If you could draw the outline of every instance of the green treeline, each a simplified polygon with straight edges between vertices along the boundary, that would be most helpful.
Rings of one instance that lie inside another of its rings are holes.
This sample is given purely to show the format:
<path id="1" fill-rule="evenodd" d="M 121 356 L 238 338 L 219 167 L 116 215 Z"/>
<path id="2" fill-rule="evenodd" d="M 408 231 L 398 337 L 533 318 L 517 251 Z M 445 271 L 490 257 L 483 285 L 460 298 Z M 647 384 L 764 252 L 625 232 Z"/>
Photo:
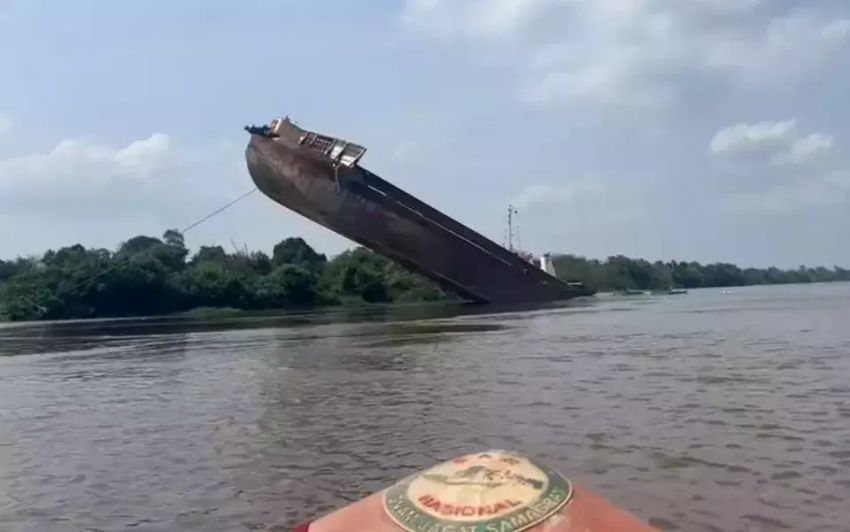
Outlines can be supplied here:
<path id="1" fill-rule="evenodd" d="M 773 267 L 765 269 L 750 268 L 742 269 L 732 264 L 722 263 L 702 265 L 696 262 L 651 262 L 641 259 L 634 259 L 623 256 L 613 256 L 604 261 L 568 255 L 563 255 L 552 258 L 559 277 L 566 280 L 580 280 L 590 287 L 600 291 L 607 291 L 627 289 L 655 289 L 717 287 L 844 281 L 850 281 L 850 270 L 835 266 L 832 270 L 823 267 L 813 268 L 802 266 L 795 270 L 783 270 Z"/>
<path id="2" fill-rule="evenodd" d="M 191 257 L 180 232 L 169 230 L 160 238 L 136 236 L 123 243 L 116 251 L 84 248 L 81 244 L 48 251 L 42 257 L 0 261 L 0 320 L 53 319 L 158 315 L 208 307 L 253 310 L 304 308 L 345 303 L 363 303 L 432 301 L 452 297 L 417 275 L 363 248 L 347 251 L 330 260 L 318 253 L 300 238 L 288 238 L 275 246 L 270 256 L 262 252 L 229 253 L 219 246 L 203 246 Z M 801 267 L 795 270 L 740 268 L 731 264 L 701 264 L 694 262 L 653 262 L 616 255 L 602 261 L 562 254 L 553 258 L 558 276 L 567 281 L 580 281 L 597 290 L 688 288 L 841 281 L 850 281 L 850 270 Z"/>
<path id="3" fill-rule="evenodd" d="M 221 246 L 201 247 L 191 258 L 179 231 L 168 230 L 161 239 L 145 236 L 136 236 L 126 241 L 114 252 L 104 249 L 90 249 L 76 245 L 46 252 L 41 258 L 21 258 L 11 261 L 0 261 L 0 320 L 54 319 L 154 315 L 171 313 L 204 307 L 256 310 L 311 307 L 352 302 L 398 302 L 435 300 L 447 297 L 432 284 L 394 264 L 390 261 L 363 248 L 347 251 L 329 261 L 299 238 L 289 238 L 276 245 L 271 257 L 262 252 L 228 253 Z"/>

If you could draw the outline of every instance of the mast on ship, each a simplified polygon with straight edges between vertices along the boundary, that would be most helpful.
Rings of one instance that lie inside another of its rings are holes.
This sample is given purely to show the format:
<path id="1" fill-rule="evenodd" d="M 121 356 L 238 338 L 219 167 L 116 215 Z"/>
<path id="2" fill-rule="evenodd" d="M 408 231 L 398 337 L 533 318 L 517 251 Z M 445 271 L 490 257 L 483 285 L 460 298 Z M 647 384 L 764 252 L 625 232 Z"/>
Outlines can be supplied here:
<path id="1" fill-rule="evenodd" d="M 519 229 L 518 216 L 518 209 L 512 205 L 508 205 L 508 211 L 505 247 L 527 262 L 534 264 L 537 262 L 533 254 L 524 250 L 523 247 Z M 514 243 L 516 240 L 516 246 Z"/>
<path id="2" fill-rule="evenodd" d="M 525 260 L 537 266 L 548 274 L 554 276 L 556 275 L 553 260 L 551 254 L 547 252 L 538 257 L 531 253 L 523 250 L 519 229 L 518 218 L 518 209 L 512 205 L 508 205 L 507 226 L 505 244 L 508 250 L 516 254 Z M 514 245 L 514 239 L 516 239 L 516 248 Z"/>
<path id="3" fill-rule="evenodd" d="M 507 225 L 505 243 L 508 250 L 516 253 L 522 255 L 523 253 L 518 221 L 518 209 L 512 205 L 508 205 Z M 514 245 L 514 239 L 516 239 L 516 248 Z"/>
<path id="4" fill-rule="evenodd" d="M 506 246 L 510 251 L 514 251 L 513 242 L 513 216 L 516 210 L 512 205 L 508 205 L 507 224 Z"/>

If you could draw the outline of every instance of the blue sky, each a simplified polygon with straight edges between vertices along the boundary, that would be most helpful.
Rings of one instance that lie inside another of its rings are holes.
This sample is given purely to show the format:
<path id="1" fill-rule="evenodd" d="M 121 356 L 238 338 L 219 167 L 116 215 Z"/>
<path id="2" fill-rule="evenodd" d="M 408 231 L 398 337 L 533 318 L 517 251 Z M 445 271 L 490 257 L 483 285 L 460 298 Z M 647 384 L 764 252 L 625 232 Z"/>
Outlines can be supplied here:
<path id="1" fill-rule="evenodd" d="M 518 204 L 523 245 L 534 251 L 570 252 L 597 257 L 620 253 L 649 258 L 736 262 L 747 265 L 850 264 L 850 156 L 846 148 L 850 139 L 850 5 L 841 0 L 400 0 L 346 1 L 270 0 L 78 1 L 0 0 L 0 230 L 0 257 L 8 258 L 73 243 L 113 248 L 128 236 L 184 226 L 251 187 L 242 155 L 247 138 L 240 127 L 287 114 L 306 127 L 352 140 L 370 148 L 362 164 L 494 239 L 502 241 L 507 203 Z M 351 244 L 257 194 L 187 235 L 189 245 L 238 243 L 265 250 L 286 236 L 299 235 L 330 254 Z"/>

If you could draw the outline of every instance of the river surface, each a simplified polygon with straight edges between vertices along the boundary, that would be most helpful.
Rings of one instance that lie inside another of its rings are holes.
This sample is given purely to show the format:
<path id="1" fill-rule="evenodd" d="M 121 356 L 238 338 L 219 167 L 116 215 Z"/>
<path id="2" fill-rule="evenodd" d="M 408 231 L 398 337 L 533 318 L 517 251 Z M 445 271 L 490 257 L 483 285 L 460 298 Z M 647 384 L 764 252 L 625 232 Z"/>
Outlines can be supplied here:
<path id="1" fill-rule="evenodd" d="M 481 309 L 372 310 L 209 321 L 181 318 L 0 326 L 0 529 L 5 532 L 286 530 L 298 521 L 356 499 L 404 475 L 456 454 L 490 448 L 521 449 L 665 529 L 697 531 L 850 531 L 850 283 L 699 291 L 673 297 L 605 297 L 563 308 L 481 314 Z"/>

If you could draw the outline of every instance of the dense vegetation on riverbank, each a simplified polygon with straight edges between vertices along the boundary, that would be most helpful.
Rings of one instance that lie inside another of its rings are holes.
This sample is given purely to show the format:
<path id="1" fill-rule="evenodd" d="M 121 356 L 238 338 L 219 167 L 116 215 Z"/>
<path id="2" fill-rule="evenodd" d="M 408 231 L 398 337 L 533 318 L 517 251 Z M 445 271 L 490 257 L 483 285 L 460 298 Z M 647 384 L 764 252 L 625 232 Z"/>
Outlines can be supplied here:
<path id="1" fill-rule="evenodd" d="M 160 238 L 139 235 L 124 242 L 116 251 L 89 249 L 76 245 L 46 252 L 42 257 L 0 261 L 0 320 L 53 319 L 166 314 L 204 307 L 255 310 L 311 307 L 344 303 L 362 303 L 432 301 L 449 297 L 428 281 L 361 247 L 328 260 L 299 238 L 288 238 L 274 247 L 271 257 L 263 252 L 228 252 L 220 246 L 203 246 L 191 257 L 180 232 L 169 230 Z M 694 262 L 654 262 L 617 256 L 602 261 L 566 255 L 554 257 L 557 274 L 565 280 L 579 280 L 600 291 L 628 288 L 646 289 L 676 287 L 688 288 L 763 284 L 850 281 L 850 271 L 842 268 L 804 268 L 787 271 L 776 269 L 742 269 L 730 264 L 701 265 Z"/>
<path id="2" fill-rule="evenodd" d="M 696 262 L 651 262 L 641 259 L 633 259 L 622 256 L 614 256 L 602 261 L 569 255 L 554 257 L 554 263 L 559 277 L 570 280 L 581 280 L 589 286 L 601 291 L 628 289 L 663 289 L 677 287 L 689 288 L 747 286 L 752 285 L 850 281 L 850 270 L 836 266 L 832 269 L 800 267 L 794 270 L 783 270 L 773 267 L 765 269 L 750 268 L 742 269 L 732 264 L 722 263 L 702 265 Z"/>
<path id="3" fill-rule="evenodd" d="M 89 249 L 76 245 L 45 253 L 41 258 L 22 258 L 12 261 L 0 261 L 0 319 L 10 320 L 75 318 L 166 314 L 204 307 L 256 310 L 307 307 L 353 302 L 404 302 L 442 299 L 447 296 L 430 283 L 378 255 L 361 248 L 345 252 L 329 261 L 299 238 L 289 238 L 276 245 L 271 256 L 262 252 L 229 253 L 219 246 L 200 248 L 191 258 L 179 231 L 167 231 L 161 239 L 138 235 L 124 242 L 115 253 L 105 249 Z"/>

